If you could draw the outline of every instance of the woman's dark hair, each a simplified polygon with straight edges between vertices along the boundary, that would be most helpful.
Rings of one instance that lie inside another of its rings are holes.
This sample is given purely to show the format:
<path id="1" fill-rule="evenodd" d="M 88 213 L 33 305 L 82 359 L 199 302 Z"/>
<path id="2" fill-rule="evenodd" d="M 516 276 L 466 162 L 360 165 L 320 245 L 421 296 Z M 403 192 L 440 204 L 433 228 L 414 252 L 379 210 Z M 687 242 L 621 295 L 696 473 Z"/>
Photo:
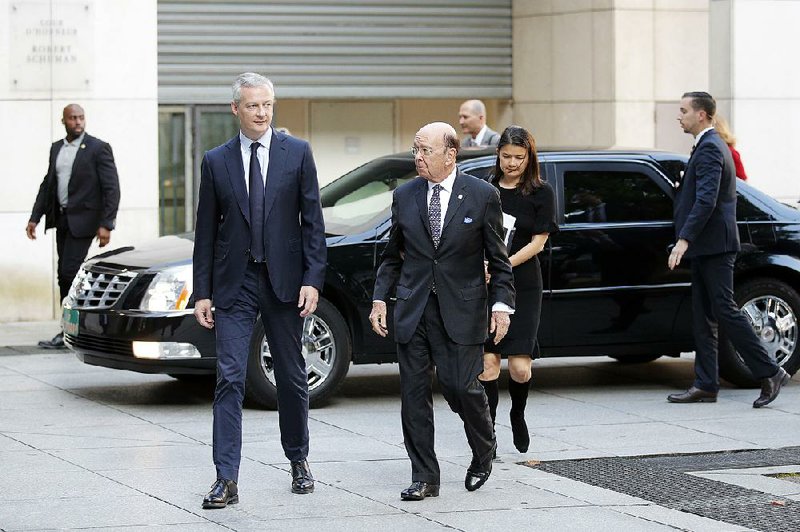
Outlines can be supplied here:
<path id="1" fill-rule="evenodd" d="M 504 146 L 509 145 L 518 146 L 527 149 L 527 166 L 517 186 L 517 190 L 523 195 L 528 195 L 532 193 L 534 189 L 542 186 L 542 181 L 540 175 L 538 160 L 534 137 L 529 131 L 519 126 L 513 125 L 506 128 L 501 135 L 497 147 L 498 152 L 493 181 L 498 183 L 503 176 L 500 164 L 500 156 L 499 152 Z"/>

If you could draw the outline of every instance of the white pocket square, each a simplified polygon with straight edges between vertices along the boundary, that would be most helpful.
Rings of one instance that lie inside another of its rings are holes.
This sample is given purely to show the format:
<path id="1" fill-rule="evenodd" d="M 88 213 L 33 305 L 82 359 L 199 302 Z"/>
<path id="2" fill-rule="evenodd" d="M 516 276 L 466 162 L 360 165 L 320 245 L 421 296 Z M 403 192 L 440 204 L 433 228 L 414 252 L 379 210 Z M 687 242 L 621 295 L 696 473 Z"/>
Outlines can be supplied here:
<path id="1" fill-rule="evenodd" d="M 473 219 L 469 217 L 465 217 L 463 221 L 464 224 L 469 224 L 473 222 Z"/>

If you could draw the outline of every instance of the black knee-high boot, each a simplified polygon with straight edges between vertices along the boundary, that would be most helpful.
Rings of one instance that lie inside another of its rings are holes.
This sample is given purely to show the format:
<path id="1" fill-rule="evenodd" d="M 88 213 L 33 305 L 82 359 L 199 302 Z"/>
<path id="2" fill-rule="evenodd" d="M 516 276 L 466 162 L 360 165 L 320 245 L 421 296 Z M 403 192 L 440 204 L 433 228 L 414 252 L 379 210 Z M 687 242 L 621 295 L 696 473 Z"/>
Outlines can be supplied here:
<path id="1" fill-rule="evenodd" d="M 529 391 L 530 381 L 522 383 L 517 382 L 509 377 L 508 388 L 512 403 L 510 413 L 510 417 L 514 446 L 521 452 L 527 452 L 530 442 L 530 438 L 524 415 Z"/>

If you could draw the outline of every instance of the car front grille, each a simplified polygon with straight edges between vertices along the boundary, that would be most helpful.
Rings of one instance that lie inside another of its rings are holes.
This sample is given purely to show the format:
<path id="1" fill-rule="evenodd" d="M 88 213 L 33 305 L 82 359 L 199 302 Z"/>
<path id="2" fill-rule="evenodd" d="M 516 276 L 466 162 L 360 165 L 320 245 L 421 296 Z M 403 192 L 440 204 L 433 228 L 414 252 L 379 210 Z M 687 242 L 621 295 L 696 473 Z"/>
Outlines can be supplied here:
<path id="1" fill-rule="evenodd" d="M 67 307 L 75 309 L 103 309 L 112 307 L 119 299 L 136 275 L 134 272 L 91 269 L 81 268 L 74 281 L 67 299 Z"/>
<path id="2" fill-rule="evenodd" d="M 71 347 L 78 350 L 84 350 L 94 352 L 110 353 L 115 354 L 133 356 L 132 342 L 128 341 L 110 339 L 105 337 L 82 333 L 78 335 L 65 334 L 65 342 Z"/>

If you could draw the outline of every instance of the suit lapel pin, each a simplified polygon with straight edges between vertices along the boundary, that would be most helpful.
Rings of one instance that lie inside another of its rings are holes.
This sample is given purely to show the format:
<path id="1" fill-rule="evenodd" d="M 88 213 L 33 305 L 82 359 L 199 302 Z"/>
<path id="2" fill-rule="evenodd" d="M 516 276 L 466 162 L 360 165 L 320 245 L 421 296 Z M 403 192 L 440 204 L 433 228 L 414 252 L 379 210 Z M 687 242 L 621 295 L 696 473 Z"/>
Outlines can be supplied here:
<path id="1" fill-rule="evenodd" d="M 81 149 L 85 149 L 86 147 L 86 145 L 85 144 L 81 144 L 80 147 Z"/>
<path id="2" fill-rule="evenodd" d="M 469 217 L 465 217 L 463 222 L 466 224 L 472 223 L 473 219 Z"/>
<path id="3" fill-rule="evenodd" d="M 457 197 L 458 200 L 459 198 L 459 200 L 463 199 L 463 195 L 459 194 Z"/>

